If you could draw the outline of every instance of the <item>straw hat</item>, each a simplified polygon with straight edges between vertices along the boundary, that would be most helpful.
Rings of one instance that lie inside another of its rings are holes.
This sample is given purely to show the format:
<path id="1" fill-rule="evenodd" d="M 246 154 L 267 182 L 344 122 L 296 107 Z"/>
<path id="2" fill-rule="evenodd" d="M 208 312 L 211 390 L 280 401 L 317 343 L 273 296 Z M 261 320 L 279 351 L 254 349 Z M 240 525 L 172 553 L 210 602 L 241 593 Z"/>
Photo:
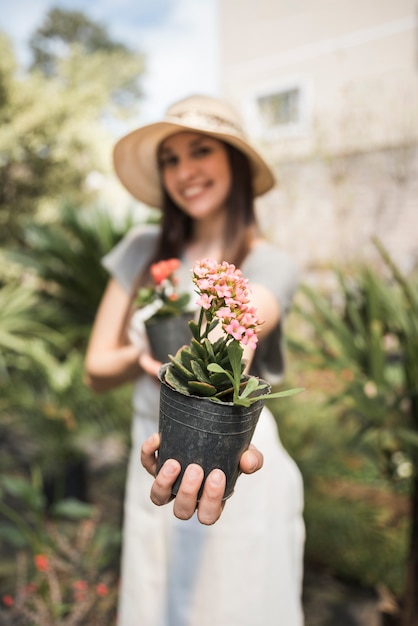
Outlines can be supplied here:
<path id="1" fill-rule="evenodd" d="M 124 186 L 135 198 L 153 207 L 162 207 L 161 183 L 157 158 L 158 147 L 164 139 L 173 134 L 183 131 L 192 131 L 206 134 L 230 144 L 238 149 L 248 157 L 252 169 L 254 195 L 259 196 L 271 189 L 275 183 L 272 171 L 257 151 L 251 146 L 246 138 L 236 113 L 224 102 L 208 96 L 191 96 L 171 105 L 162 121 L 147 125 L 133 131 L 120 139 L 114 147 L 114 167 L 117 175 Z"/>

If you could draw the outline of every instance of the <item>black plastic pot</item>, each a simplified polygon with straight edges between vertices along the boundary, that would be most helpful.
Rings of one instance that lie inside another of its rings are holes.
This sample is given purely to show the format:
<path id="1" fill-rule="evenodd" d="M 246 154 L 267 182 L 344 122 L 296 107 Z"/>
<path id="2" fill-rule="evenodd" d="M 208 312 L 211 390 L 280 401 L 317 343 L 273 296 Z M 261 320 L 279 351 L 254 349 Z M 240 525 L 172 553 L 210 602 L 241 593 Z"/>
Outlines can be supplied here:
<path id="1" fill-rule="evenodd" d="M 145 325 L 151 349 L 151 352 L 155 359 L 163 363 L 167 363 L 169 354 L 174 355 L 181 346 L 189 344 L 192 337 L 188 323 L 193 317 L 193 313 L 176 316 L 166 317 L 157 317 L 146 321 Z"/>
<path id="2" fill-rule="evenodd" d="M 85 502 L 89 502 L 88 493 L 88 478 L 87 461 L 83 458 L 78 459 L 74 458 L 66 461 L 62 466 L 58 466 L 54 474 L 50 473 L 44 477 L 43 485 L 43 489 L 46 500 L 46 506 L 49 508 L 61 500 L 65 499 L 72 498 Z"/>
<path id="3" fill-rule="evenodd" d="M 157 472 L 168 458 L 176 459 L 181 464 L 181 472 L 172 489 L 173 496 L 177 494 L 184 471 L 190 463 L 198 463 L 203 469 L 205 478 L 215 468 L 221 469 L 226 476 L 225 500 L 232 495 L 239 472 L 239 463 L 241 455 L 249 446 L 262 409 L 265 401 L 256 401 L 248 407 L 238 406 L 231 403 L 218 403 L 206 398 L 184 395 L 171 387 L 164 381 L 164 374 L 167 366 L 163 366 L 160 371 L 161 388 L 160 397 L 159 430 L 161 438 L 157 467 Z M 200 498 L 204 482 L 199 493 Z"/>

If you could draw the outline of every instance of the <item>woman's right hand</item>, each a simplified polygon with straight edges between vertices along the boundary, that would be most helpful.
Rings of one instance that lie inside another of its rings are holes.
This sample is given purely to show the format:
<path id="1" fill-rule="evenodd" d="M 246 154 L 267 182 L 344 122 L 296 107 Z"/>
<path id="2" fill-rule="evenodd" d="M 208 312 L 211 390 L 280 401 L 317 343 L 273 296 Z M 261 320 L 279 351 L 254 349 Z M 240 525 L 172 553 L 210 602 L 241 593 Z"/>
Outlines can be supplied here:
<path id="1" fill-rule="evenodd" d="M 198 503 L 197 498 L 204 476 L 203 469 L 197 464 L 191 464 L 186 469 L 173 505 L 173 512 L 176 517 L 185 520 L 191 518 L 197 508 L 197 517 L 202 524 L 212 525 L 219 519 L 226 502 L 222 500 L 224 494 L 226 481 L 224 473 L 220 469 L 215 469 L 207 476 L 201 497 Z M 150 495 L 152 502 L 158 506 L 164 505 L 173 500 L 171 489 L 181 470 L 180 464 L 175 459 L 168 459 L 156 476 L 157 464 L 157 458 L 156 453 L 160 444 L 160 437 L 156 432 L 145 441 L 141 449 L 141 462 L 145 469 L 155 478 Z M 263 455 L 251 444 L 248 450 L 243 453 L 240 460 L 240 468 L 243 473 L 251 474 L 259 470 L 263 464 Z"/>

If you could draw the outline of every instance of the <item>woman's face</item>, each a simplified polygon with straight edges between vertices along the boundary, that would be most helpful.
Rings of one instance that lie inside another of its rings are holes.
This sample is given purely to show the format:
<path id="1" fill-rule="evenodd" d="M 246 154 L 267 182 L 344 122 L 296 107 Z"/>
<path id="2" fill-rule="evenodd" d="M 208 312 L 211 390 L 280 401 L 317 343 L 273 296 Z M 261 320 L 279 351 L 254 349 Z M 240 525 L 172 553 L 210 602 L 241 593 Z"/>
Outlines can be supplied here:
<path id="1" fill-rule="evenodd" d="M 159 163 L 164 187 L 171 198 L 184 212 L 194 219 L 201 220 L 212 216 L 216 213 L 225 211 L 227 199 L 230 191 L 232 178 L 226 147 L 221 141 L 202 134 L 187 131 L 178 133 L 169 137 L 162 142 L 159 151 Z"/>

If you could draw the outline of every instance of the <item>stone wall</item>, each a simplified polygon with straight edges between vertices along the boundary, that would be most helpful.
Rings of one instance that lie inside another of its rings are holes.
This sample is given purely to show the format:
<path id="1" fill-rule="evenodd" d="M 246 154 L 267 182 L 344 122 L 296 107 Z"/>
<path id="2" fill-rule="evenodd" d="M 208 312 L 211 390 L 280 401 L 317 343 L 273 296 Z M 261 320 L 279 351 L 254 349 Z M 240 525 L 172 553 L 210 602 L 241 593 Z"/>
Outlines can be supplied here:
<path id="1" fill-rule="evenodd" d="M 330 157 L 323 156 L 305 160 L 283 161 L 275 167 L 279 183 L 277 188 L 257 201 L 261 227 L 268 237 L 290 252 L 308 275 L 319 275 L 334 263 L 343 264 L 362 261 L 379 264 L 379 256 L 372 242 L 373 235 L 380 239 L 402 271 L 409 272 L 418 266 L 418 144 L 365 153 L 356 153 Z"/>

